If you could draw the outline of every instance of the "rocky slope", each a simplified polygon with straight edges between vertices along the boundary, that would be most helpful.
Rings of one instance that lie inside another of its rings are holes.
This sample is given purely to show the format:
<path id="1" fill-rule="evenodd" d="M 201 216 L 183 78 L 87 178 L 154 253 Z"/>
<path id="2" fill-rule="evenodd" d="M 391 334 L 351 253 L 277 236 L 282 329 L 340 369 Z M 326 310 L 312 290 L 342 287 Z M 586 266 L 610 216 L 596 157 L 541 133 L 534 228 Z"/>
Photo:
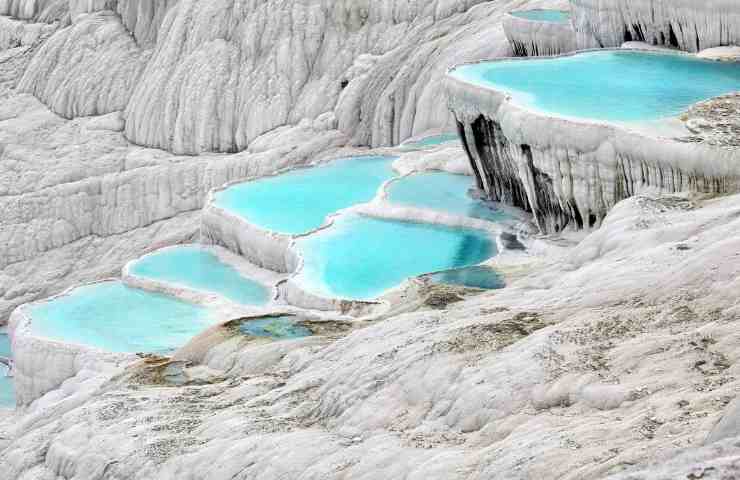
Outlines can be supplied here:
<path id="1" fill-rule="evenodd" d="M 329 9 L 335 2 L 282 2 L 178 2 L 137 2 L 120 0 L 115 6 L 119 16 L 101 12 L 60 20 L 47 27 L 24 23 L 24 30 L 44 27 L 44 35 L 0 53 L 0 204 L 7 214 L 0 218 L 0 270 L 0 323 L 16 305 L 58 292 L 71 285 L 110 274 L 146 249 L 192 238 L 206 191 L 227 181 L 247 178 L 334 154 L 345 144 L 388 144 L 452 121 L 441 96 L 441 79 L 447 67 L 459 62 L 509 53 L 499 19 L 510 8 L 559 4 L 563 2 L 512 0 L 504 2 L 398 2 L 387 4 L 348 2 Z M 241 72 L 210 71 L 218 49 L 240 50 L 256 84 L 243 81 Z M 43 12 L 60 2 L 18 2 L 0 3 L 0 14 L 36 7 L 23 17 L 52 22 Z M 131 140 L 189 152 L 245 149 L 235 154 L 202 154 L 196 158 L 137 146 Z M 284 34 L 290 41 L 262 48 L 257 38 L 239 37 L 254 27 L 268 40 Z M 267 17 L 267 5 L 288 13 Z M 64 8 L 82 12 L 82 3 L 69 2 Z M 217 29 L 230 39 L 209 41 Z M 214 30 L 208 12 L 215 12 L 220 27 Z M 313 53 L 301 53 L 304 63 L 291 60 L 306 47 Z M 275 78 L 274 85 L 266 85 L 258 74 Z M 321 24 L 331 32 L 323 37 L 315 32 Z M 222 75 L 232 75 L 234 82 L 221 85 Z M 35 93 L 45 105 L 24 91 Z M 95 11 L 95 1 L 84 11 Z"/>
<path id="2" fill-rule="evenodd" d="M 740 253 L 740 196 L 711 199 L 643 196 L 623 201 L 610 213 L 601 229 L 576 246 L 564 246 L 559 259 L 519 265 L 520 279 L 500 292 L 469 296 L 440 310 L 417 303 L 396 314 L 323 337 L 285 343 L 257 344 L 206 334 L 176 356 L 181 363 L 149 359 L 127 368 L 83 372 L 26 410 L 21 420 L 2 423 L 0 469 L 12 478 L 189 478 L 440 478 L 584 479 L 597 478 L 730 478 L 740 474 L 735 409 L 728 407 L 737 392 Z M 725 440 L 705 445 L 705 440 L 727 409 L 728 414 L 715 435 Z"/>

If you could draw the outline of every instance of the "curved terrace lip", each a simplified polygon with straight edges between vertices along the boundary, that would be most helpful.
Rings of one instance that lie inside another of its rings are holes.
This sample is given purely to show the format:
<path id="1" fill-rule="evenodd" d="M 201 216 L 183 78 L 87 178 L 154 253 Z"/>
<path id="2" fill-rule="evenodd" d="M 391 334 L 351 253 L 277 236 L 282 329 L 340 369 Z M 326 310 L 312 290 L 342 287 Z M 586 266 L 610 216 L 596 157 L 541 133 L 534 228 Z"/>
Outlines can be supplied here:
<path id="1" fill-rule="evenodd" d="M 518 61 L 524 62 L 534 60 L 551 60 L 591 54 L 614 52 L 632 52 L 647 55 L 672 55 L 690 58 L 698 62 L 716 63 L 715 60 L 699 58 L 695 55 L 688 52 L 668 50 L 647 50 L 636 48 L 614 48 L 604 49 L 596 48 L 582 50 L 556 55 L 533 57 L 505 57 L 466 62 L 449 67 L 446 72 L 446 78 L 459 82 L 490 92 L 503 98 L 507 102 L 528 113 L 542 117 L 559 119 L 578 124 L 605 127 L 614 127 L 640 134 L 644 134 L 644 129 L 637 129 L 639 125 L 660 122 L 666 122 L 679 118 L 675 115 L 642 121 L 623 122 L 584 117 L 576 117 L 539 109 L 523 103 L 515 98 L 511 92 L 497 88 L 493 85 L 469 80 L 463 76 L 454 74 L 459 68 L 486 63 L 494 63 Z M 660 135 L 651 135 L 651 136 L 659 139 Z M 518 93 L 526 95 L 527 91 Z M 707 98 L 699 101 L 710 100 Z"/>
<path id="2" fill-rule="evenodd" d="M 334 212 L 329 213 L 323 220 L 322 224 L 305 232 L 293 233 L 277 231 L 254 222 L 246 216 L 240 214 L 229 208 L 219 204 L 217 196 L 236 186 L 254 183 L 278 177 L 291 173 L 305 171 L 309 171 L 314 168 L 326 167 L 337 161 L 364 158 L 387 158 L 395 162 L 400 156 L 391 154 L 369 154 L 358 153 L 358 154 L 342 156 L 328 159 L 324 161 L 291 167 L 279 170 L 268 175 L 246 179 L 236 180 L 224 183 L 219 187 L 210 190 L 206 196 L 205 205 L 218 210 L 257 229 L 266 234 L 283 238 L 296 239 L 308 236 L 331 227 L 333 223 L 333 217 L 338 213 L 369 202 L 364 202 L 346 207 Z"/>
<path id="3" fill-rule="evenodd" d="M 85 352 L 94 352 L 98 354 L 119 357 L 134 357 L 137 352 L 116 352 L 97 346 L 85 343 L 52 337 L 47 335 L 38 333 L 33 327 L 35 321 L 33 311 L 35 307 L 49 303 L 59 299 L 71 296 L 80 288 L 92 287 L 108 283 L 121 282 L 118 278 L 109 277 L 96 281 L 70 287 L 62 292 L 52 296 L 32 302 L 21 305 L 15 309 L 11 317 L 11 323 L 8 330 L 13 332 L 11 336 L 15 338 L 17 329 L 23 330 L 27 336 L 41 340 L 47 344 L 59 346 L 65 348 L 71 348 Z M 17 324 L 12 322 L 14 317 L 18 318 Z"/>

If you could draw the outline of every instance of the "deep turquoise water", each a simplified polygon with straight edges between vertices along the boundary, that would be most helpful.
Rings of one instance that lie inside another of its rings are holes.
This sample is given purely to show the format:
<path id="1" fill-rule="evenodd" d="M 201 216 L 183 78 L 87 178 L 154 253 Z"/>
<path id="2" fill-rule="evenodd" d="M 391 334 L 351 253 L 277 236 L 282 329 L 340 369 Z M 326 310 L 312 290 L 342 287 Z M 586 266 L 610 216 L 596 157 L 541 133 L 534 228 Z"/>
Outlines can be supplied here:
<path id="1" fill-rule="evenodd" d="M 422 138 L 418 140 L 407 142 L 403 144 L 404 147 L 423 148 L 432 147 L 448 143 L 460 141 L 457 133 L 444 133 L 442 134 L 434 135 Z"/>
<path id="2" fill-rule="evenodd" d="M 247 335 L 280 339 L 286 339 L 307 337 L 312 335 L 312 331 L 301 325 L 295 323 L 296 318 L 289 316 L 276 317 L 245 321 L 241 324 L 239 328 L 241 332 Z"/>
<path id="3" fill-rule="evenodd" d="M 13 408 L 15 405 L 15 392 L 13 379 L 9 377 L 6 377 L 7 369 L 4 365 L 0 364 L 0 408 Z M 11 351 L 9 338 L 4 329 L 0 329 L 0 356 L 11 358 Z"/>
<path id="4" fill-rule="evenodd" d="M 699 101 L 740 89 L 740 64 L 696 59 L 686 55 L 649 53 L 626 51 L 601 51 L 584 53 L 567 57 L 500 61 L 461 66 L 452 72 L 453 76 L 478 84 L 487 85 L 509 93 L 520 103 L 544 112 L 565 116 L 622 122 L 646 121 L 679 115 L 691 105 Z"/>
<path id="5" fill-rule="evenodd" d="M 570 13 L 565 11 L 555 10 L 537 9 L 535 10 L 515 11 L 510 13 L 513 16 L 529 20 L 543 22 L 566 23 L 570 21 Z"/>
<path id="6" fill-rule="evenodd" d="M 161 251 L 145 257 L 133 264 L 130 272 L 141 277 L 175 283 L 194 289 L 219 294 L 235 302 L 250 305 L 265 305 L 269 300 L 270 294 L 269 290 L 260 284 L 239 274 L 237 270 L 221 261 L 216 255 L 211 252 L 196 246 L 182 246 Z"/>
<path id="7" fill-rule="evenodd" d="M 299 240 L 298 247 L 304 256 L 304 268 L 295 280 L 306 290 L 324 296 L 363 300 L 373 299 L 401 283 L 408 278 L 431 272 L 478 264 L 496 254 L 495 244 L 487 233 L 481 231 L 378 219 L 357 215 L 348 215 L 341 218 L 329 229 Z"/>
<path id="8" fill-rule="evenodd" d="M 374 156 L 338 160 L 323 166 L 292 171 L 285 174 L 237 185 L 216 194 L 215 199 L 216 205 L 241 216 L 251 223 L 266 229 L 285 234 L 302 234 L 320 227 L 329 215 L 339 210 L 372 200 L 382 183 L 395 176 L 392 167 L 393 157 Z"/>
<path id="9" fill-rule="evenodd" d="M 472 266 L 472 267 L 450 270 L 433 274 L 428 277 L 432 282 L 484 289 L 497 289 L 504 288 L 505 284 L 503 279 L 494 268 L 484 266 Z"/>
<path id="10" fill-rule="evenodd" d="M 206 309 L 171 297 L 128 287 L 119 282 L 105 282 L 76 289 L 66 296 L 35 305 L 31 309 L 33 332 L 39 335 L 56 340 L 87 345 L 115 352 L 138 352 L 167 353 L 183 345 L 214 322 Z"/>
<path id="11" fill-rule="evenodd" d="M 388 199 L 395 203 L 427 208 L 470 217 L 492 221 L 500 221 L 506 217 L 502 212 L 491 210 L 483 202 L 473 199 L 468 193 L 474 182 L 472 177 L 441 172 L 427 172 L 409 176 L 396 180 L 389 186 Z"/>

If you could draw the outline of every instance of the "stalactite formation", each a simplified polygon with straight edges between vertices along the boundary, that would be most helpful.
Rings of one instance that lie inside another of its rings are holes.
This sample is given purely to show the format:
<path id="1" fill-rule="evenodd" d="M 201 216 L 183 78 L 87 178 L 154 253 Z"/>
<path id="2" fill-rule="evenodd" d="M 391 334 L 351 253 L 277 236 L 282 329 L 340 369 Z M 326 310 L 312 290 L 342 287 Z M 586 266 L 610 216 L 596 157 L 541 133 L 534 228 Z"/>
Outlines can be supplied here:
<path id="1" fill-rule="evenodd" d="M 578 34 L 579 48 L 588 48 L 593 46 L 608 47 L 616 47 L 627 41 L 638 41 L 695 52 L 712 47 L 739 44 L 740 40 L 740 1 L 730 0 L 571 0 L 574 26 Z"/>
<path id="2" fill-rule="evenodd" d="M 570 52 L 576 49 L 576 35 L 570 22 L 550 22 L 534 21 L 514 16 L 510 14 L 504 17 L 503 26 L 506 36 L 509 41 L 516 56 L 542 56 L 557 55 Z"/>
<path id="3" fill-rule="evenodd" d="M 540 230 L 546 233 L 556 233 L 567 227 L 577 229 L 598 227 L 614 205 L 620 201 L 649 189 L 671 192 L 691 191 L 712 194 L 740 191 L 740 153 L 737 149 L 719 148 L 709 144 L 693 143 L 650 137 L 625 130 L 616 125 L 582 123 L 536 113 L 521 108 L 501 93 L 448 76 L 447 85 L 450 107 L 458 120 L 458 130 L 478 183 L 489 199 L 524 209 L 532 214 Z"/>

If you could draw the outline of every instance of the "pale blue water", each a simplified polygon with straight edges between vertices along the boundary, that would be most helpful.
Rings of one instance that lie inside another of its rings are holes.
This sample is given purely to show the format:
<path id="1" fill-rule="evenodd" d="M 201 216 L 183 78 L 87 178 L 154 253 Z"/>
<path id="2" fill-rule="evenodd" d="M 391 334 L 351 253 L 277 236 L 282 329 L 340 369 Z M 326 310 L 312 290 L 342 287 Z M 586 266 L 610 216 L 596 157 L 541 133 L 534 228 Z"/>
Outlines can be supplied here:
<path id="1" fill-rule="evenodd" d="M 560 23 L 566 23 L 570 21 L 570 13 L 566 11 L 539 9 L 534 10 L 516 11 L 510 13 L 512 16 L 533 21 Z"/>
<path id="2" fill-rule="evenodd" d="M 233 267 L 222 262 L 216 255 L 211 252 L 196 246 L 182 246 L 161 251 L 145 257 L 133 264 L 130 272 L 137 276 L 179 284 L 194 289 L 219 294 L 235 302 L 248 305 L 264 305 L 269 301 L 270 293 L 268 289 L 253 280 L 244 277 Z"/>
<path id="3" fill-rule="evenodd" d="M 185 344 L 194 336 L 214 323 L 206 309 L 171 297 L 128 287 L 119 282 L 107 282 L 78 288 L 68 295 L 33 306 L 31 311 L 33 332 L 38 335 L 57 340 L 91 346 L 115 352 L 138 352 L 167 353 Z"/>
<path id="4" fill-rule="evenodd" d="M 377 219 L 358 215 L 348 215 L 341 218 L 330 228 L 309 237 L 299 240 L 298 247 L 304 256 L 305 263 L 303 269 L 296 279 L 301 286 L 309 291 L 320 295 L 350 299 L 366 300 L 375 298 L 409 278 L 436 271 L 478 264 L 496 254 L 495 244 L 487 233 L 481 231 Z"/>
<path id="5" fill-rule="evenodd" d="M 457 133 L 444 133 L 442 134 L 434 135 L 422 138 L 422 139 L 407 142 L 403 144 L 404 147 L 419 148 L 426 148 L 459 141 L 459 137 Z"/>
<path id="6" fill-rule="evenodd" d="M 445 172 L 427 172 L 405 177 L 395 181 L 389 186 L 388 197 L 391 202 L 442 211 L 454 214 L 492 221 L 499 221 L 505 219 L 506 215 L 501 212 L 490 209 L 483 202 L 473 199 L 468 193 L 474 182 L 472 177 L 452 174 Z"/>
<path id="7" fill-rule="evenodd" d="M 323 166 L 292 171 L 285 174 L 237 185 L 216 194 L 215 199 L 216 205 L 241 216 L 251 223 L 262 228 L 285 234 L 302 234 L 320 227 L 329 215 L 339 210 L 372 200 L 382 183 L 395 176 L 391 166 L 394 158 L 374 156 L 338 160 Z"/>
<path id="8" fill-rule="evenodd" d="M 452 75 L 477 84 L 487 85 L 509 93 L 520 103 L 544 112 L 565 116 L 622 122 L 655 120 L 680 114 L 696 102 L 740 89 L 740 64 L 696 59 L 685 55 L 648 53 L 627 51 L 584 52 L 570 57 L 499 61 L 462 66 L 453 71 Z"/>
<path id="9" fill-rule="evenodd" d="M 296 323 L 296 318 L 289 316 L 280 316 L 246 321 L 241 324 L 239 328 L 242 333 L 253 336 L 281 339 L 287 339 L 307 337 L 313 334 L 309 329 Z"/>
<path id="10" fill-rule="evenodd" d="M 485 266 L 474 266 L 458 269 L 450 270 L 429 275 L 429 278 L 432 282 L 484 289 L 497 289 L 504 288 L 505 284 L 503 279 L 495 269 Z"/>
<path id="11" fill-rule="evenodd" d="M 9 377 L 6 377 L 7 369 L 4 365 L 0 364 L 0 408 L 13 408 L 15 405 L 15 392 L 13 379 Z M 6 332 L 2 329 L 0 329 L 0 356 L 9 358 L 12 356 L 9 338 Z"/>

